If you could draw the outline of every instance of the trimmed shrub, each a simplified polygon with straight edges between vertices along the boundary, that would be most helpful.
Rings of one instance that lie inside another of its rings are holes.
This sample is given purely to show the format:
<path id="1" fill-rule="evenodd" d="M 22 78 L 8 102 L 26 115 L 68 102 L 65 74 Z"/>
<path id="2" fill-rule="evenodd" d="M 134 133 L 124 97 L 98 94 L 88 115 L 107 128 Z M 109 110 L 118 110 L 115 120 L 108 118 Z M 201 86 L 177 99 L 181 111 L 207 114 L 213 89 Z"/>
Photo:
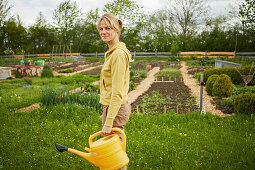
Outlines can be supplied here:
<path id="1" fill-rule="evenodd" d="M 54 75 L 50 67 L 48 66 L 44 66 L 41 74 L 41 78 L 49 78 L 54 77 Z"/>
<path id="2" fill-rule="evenodd" d="M 216 80 L 219 76 L 220 75 L 215 74 L 213 75 L 211 75 L 206 82 L 206 88 L 205 89 L 208 94 L 212 96 L 212 92 L 213 86 Z"/>
<path id="3" fill-rule="evenodd" d="M 243 66 L 245 67 L 237 68 L 239 70 L 237 71 L 235 68 L 225 67 L 227 68 L 222 68 L 214 69 L 216 68 L 206 70 L 202 73 L 204 73 L 204 80 L 207 81 L 207 80 L 211 75 L 216 74 L 220 75 L 221 74 L 225 74 L 229 76 L 234 84 L 237 84 L 244 83 L 244 82 L 241 76 L 238 72 L 239 71 L 240 73 L 244 75 L 248 75 L 250 71 L 251 67 L 252 66 Z M 251 85 L 255 85 L 255 75 L 250 83 Z M 255 71 L 255 67 L 253 67 L 251 71 L 251 73 L 254 73 Z"/>
<path id="4" fill-rule="evenodd" d="M 231 80 L 231 79 L 228 75 L 224 74 L 221 74 L 216 80 L 214 84 L 213 83 L 212 94 L 213 96 L 222 97 L 228 97 L 232 95 L 233 90 L 233 86 Z"/>
<path id="5" fill-rule="evenodd" d="M 235 97 L 234 101 L 234 105 L 235 113 L 240 114 L 254 114 L 255 112 L 255 94 L 247 92 L 245 93 L 243 93 Z"/>

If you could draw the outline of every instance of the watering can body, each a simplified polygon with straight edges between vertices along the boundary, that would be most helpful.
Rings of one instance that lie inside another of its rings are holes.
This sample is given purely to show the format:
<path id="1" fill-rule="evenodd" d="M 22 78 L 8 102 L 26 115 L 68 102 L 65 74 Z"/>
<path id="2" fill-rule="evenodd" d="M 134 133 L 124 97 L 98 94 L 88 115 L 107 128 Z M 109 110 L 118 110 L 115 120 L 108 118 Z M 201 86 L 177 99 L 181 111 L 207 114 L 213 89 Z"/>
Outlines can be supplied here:
<path id="1" fill-rule="evenodd" d="M 83 152 L 70 148 L 66 148 L 67 151 L 78 155 L 86 159 L 102 170 L 110 170 L 119 169 L 125 166 L 129 163 L 129 159 L 125 151 L 126 147 L 126 137 L 124 133 L 121 129 L 117 128 L 114 128 L 111 130 L 116 131 L 121 133 L 123 137 L 123 142 L 121 142 L 119 137 L 117 134 L 113 134 L 99 139 L 94 142 L 92 140 L 96 137 L 102 134 L 101 131 L 94 134 L 90 136 L 89 141 L 90 148 L 85 147 L 85 150 L 89 152 L 87 153 Z"/>

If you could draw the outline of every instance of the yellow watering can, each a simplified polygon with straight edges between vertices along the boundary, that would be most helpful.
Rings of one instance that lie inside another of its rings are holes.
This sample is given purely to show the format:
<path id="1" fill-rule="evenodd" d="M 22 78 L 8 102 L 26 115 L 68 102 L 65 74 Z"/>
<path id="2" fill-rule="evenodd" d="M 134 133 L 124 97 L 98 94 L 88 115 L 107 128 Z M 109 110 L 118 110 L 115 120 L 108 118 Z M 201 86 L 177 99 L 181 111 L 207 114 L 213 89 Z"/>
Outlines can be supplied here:
<path id="1" fill-rule="evenodd" d="M 113 134 L 99 139 L 94 142 L 92 140 L 96 137 L 102 134 L 102 132 L 100 131 L 95 133 L 89 137 L 89 144 L 90 148 L 85 147 L 85 150 L 89 152 L 88 153 L 79 151 L 74 149 L 65 147 L 58 143 L 56 143 L 56 146 L 57 150 L 61 152 L 66 151 L 71 152 L 80 156 L 86 159 L 102 170 L 110 170 L 119 169 L 125 166 L 129 163 L 129 159 L 125 151 L 126 149 L 126 136 L 124 132 L 121 129 L 117 128 L 112 128 L 112 131 L 115 131 L 120 132 L 123 137 L 123 142 L 121 142 L 119 137 L 117 134 Z"/>

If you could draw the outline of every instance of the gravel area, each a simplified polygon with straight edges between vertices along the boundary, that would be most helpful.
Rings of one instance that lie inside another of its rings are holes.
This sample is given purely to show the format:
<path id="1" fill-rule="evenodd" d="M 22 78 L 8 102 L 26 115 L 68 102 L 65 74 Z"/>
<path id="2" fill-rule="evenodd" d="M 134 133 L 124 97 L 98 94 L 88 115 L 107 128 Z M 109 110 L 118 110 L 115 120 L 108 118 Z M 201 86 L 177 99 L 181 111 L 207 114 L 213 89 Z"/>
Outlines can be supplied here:
<path id="1" fill-rule="evenodd" d="M 188 67 L 184 61 L 182 61 L 181 63 L 181 67 L 182 66 L 180 70 L 182 74 L 185 85 L 189 87 L 193 96 L 195 96 L 198 106 L 200 106 L 200 86 L 197 81 L 197 80 L 192 77 L 192 75 L 188 74 Z M 204 88 L 203 92 L 204 94 L 204 103 L 205 111 L 211 112 L 212 114 L 222 116 L 226 116 L 226 114 L 224 114 L 219 110 L 215 108 L 217 107 L 210 102 L 214 100 L 213 99 L 211 96 L 207 95 L 207 93 Z"/>

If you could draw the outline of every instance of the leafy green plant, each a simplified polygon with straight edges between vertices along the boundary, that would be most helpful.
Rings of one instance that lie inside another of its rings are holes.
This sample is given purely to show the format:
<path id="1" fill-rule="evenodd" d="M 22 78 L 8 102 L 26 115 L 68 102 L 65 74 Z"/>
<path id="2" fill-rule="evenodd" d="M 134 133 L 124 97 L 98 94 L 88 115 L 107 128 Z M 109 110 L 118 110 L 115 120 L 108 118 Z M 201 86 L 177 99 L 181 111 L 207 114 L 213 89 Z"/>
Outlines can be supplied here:
<path id="1" fill-rule="evenodd" d="M 213 85 L 212 92 L 213 96 L 222 97 L 228 97 L 232 95 L 233 89 L 232 83 L 230 78 L 229 76 L 225 74 L 221 74 L 215 81 L 215 83 Z"/>
<path id="2" fill-rule="evenodd" d="M 44 66 L 41 74 L 41 78 L 49 78 L 54 77 L 54 75 L 50 67 L 51 66 Z"/>
<path id="3" fill-rule="evenodd" d="M 92 92 L 99 93 L 99 85 L 94 85 L 91 83 L 86 83 L 83 87 L 82 85 L 82 90 L 83 88 L 85 92 Z"/>
<path id="4" fill-rule="evenodd" d="M 240 114 L 254 114 L 255 112 L 255 95 L 254 93 L 244 92 L 246 93 L 241 93 L 241 94 L 235 97 L 234 101 L 234 105 L 235 113 Z"/>
<path id="5" fill-rule="evenodd" d="M 213 92 L 213 86 L 215 82 L 219 76 L 220 75 L 215 74 L 213 75 L 211 75 L 206 82 L 206 88 L 205 89 L 208 94 L 212 96 Z"/>
<path id="6" fill-rule="evenodd" d="M 221 101 L 221 106 L 226 107 L 224 108 L 229 107 L 233 107 L 234 105 L 234 104 L 233 100 L 225 99 Z"/>
<path id="7" fill-rule="evenodd" d="M 72 73 L 73 71 L 73 69 L 71 68 L 70 68 L 63 70 L 59 71 L 59 73 Z"/>
<path id="8" fill-rule="evenodd" d="M 130 81 L 129 86 L 129 91 L 131 91 L 135 89 L 136 88 L 136 84 L 134 82 Z"/>
<path id="9" fill-rule="evenodd" d="M 250 93 L 254 93 L 255 95 L 255 86 L 247 86 L 239 88 L 234 88 L 233 91 L 233 95 L 238 95 L 242 93 L 249 92 Z"/>

